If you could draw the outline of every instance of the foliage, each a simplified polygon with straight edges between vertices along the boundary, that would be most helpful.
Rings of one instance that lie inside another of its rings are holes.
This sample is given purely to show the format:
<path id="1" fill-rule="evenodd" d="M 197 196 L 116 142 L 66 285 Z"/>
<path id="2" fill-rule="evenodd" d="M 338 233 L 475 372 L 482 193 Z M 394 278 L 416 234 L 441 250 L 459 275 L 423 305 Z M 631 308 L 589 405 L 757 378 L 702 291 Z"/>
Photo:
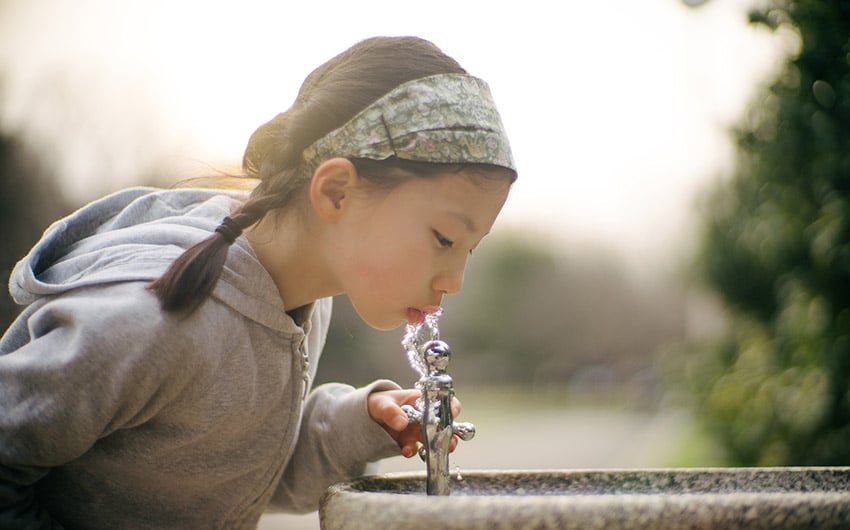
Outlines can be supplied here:
<path id="1" fill-rule="evenodd" d="M 696 267 L 702 279 L 725 302 L 731 316 L 730 332 L 724 339 L 700 345 L 685 362 L 686 383 L 695 390 L 697 410 L 724 447 L 731 465 L 819 465 L 850 464 L 850 2 L 839 0 L 772 0 L 761 10 L 751 13 L 751 21 L 773 28 L 793 29 L 799 37 L 799 52 L 788 59 L 780 76 L 755 102 L 736 130 L 737 164 L 731 179 L 719 185 L 707 201 L 704 236 Z"/>
<path id="2" fill-rule="evenodd" d="M 13 302 L 5 286 L 14 265 L 30 248 L 50 222 L 67 213 L 69 209 L 55 182 L 46 177 L 45 172 L 31 155 L 14 139 L 0 135 L 0 277 L 5 288 L 0 289 L 0 330 L 5 330 L 21 309 Z"/>

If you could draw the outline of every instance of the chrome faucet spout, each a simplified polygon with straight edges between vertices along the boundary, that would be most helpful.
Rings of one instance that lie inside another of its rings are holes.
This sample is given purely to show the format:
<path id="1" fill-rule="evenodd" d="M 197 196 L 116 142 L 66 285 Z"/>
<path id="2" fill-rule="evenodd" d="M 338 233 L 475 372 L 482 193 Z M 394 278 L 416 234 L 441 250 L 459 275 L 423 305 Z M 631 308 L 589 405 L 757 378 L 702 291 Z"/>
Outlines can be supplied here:
<path id="1" fill-rule="evenodd" d="M 408 350 L 408 355 L 412 365 L 421 375 L 416 387 L 421 391 L 421 397 L 417 404 L 420 409 L 407 405 L 403 406 L 410 422 L 421 424 L 423 444 L 420 450 L 420 455 L 426 464 L 426 489 L 428 495 L 449 495 L 451 483 L 449 469 L 449 457 L 453 435 L 458 435 L 459 439 L 470 440 L 475 434 L 475 427 L 470 423 L 454 423 L 451 406 L 454 395 L 453 379 L 445 372 L 452 353 L 448 344 L 438 339 L 439 335 L 434 318 L 426 331 L 419 329 L 409 329 L 403 343 Z M 420 346 L 416 339 L 422 335 L 429 336 L 430 340 Z"/>
<path id="2" fill-rule="evenodd" d="M 453 395 L 453 385 L 451 377 L 444 373 L 437 373 L 432 376 L 423 415 L 422 429 L 425 442 L 427 478 L 426 490 L 428 495 L 450 495 L 449 468 L 449 459 L 451 442 L 453 433 L 451 403 Z"/>

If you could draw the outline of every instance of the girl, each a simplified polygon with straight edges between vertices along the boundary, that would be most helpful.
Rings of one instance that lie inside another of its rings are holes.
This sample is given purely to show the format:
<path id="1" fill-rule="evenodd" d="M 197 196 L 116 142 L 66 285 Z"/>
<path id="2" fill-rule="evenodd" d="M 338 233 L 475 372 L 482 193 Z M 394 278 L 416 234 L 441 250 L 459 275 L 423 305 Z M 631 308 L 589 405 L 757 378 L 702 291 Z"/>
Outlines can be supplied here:
<path id="1" fill-rule="evenodd" d="M 409 425 L 400 405 L 414 402 L 418 394 L 383 379 L 359 390 L 337 383 L 309 390 L 330 320 L 331 297 L 345 292 L 364 321 L 380 330 L 418 322 L 440 305 L 442 296 L 460 291 L 467 255 L 489 231 L 516 175 L 508 143 L 487 87 L 427 41 L 414 38 L 376 38 L 361 42 L 309 74 L 291 108 L 259 128 L 251 137 L 242 162 L 246 175 L 260 181 L 250 194 L 198 189 L 130 189 L 107 197 L 54 224 L 13 272 L 9 286 L 17 302 L 28 305 L 0 341 L 0 528 L 254 528 L 264 509 L 311 511 L 328 485 L 362 475 L 367 462 L 400 453 L 415 455 L 420 428 Z"/>

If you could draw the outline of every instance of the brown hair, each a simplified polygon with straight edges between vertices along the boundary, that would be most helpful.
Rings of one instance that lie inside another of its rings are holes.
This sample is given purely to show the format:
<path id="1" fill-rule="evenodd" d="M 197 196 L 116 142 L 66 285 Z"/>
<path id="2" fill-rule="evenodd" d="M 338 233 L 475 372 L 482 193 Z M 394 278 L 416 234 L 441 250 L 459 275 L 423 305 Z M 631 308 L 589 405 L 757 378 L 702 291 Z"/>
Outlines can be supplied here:
<path id="1" fill-rule="evenodd" d="M 239 231 L 259 222 L 268 212 L 288 205 L 310 179 L 303 166 L 302 151 L 318 139 L 341 126 L 370 104 L 401 84 L 414 79 L 443 73 L 467 73 L 457 62 L 428 41 L 413 37 L 377 37 L 362 41 L 320 66 L 307 76 L 292 106 L 256 130 L 250 138 L 243 157 L 244 176 L 260 180 L 249 199 L 229 216 Z M 221 273 L 232 238 L 224 231 L 216 231 L 213 235 L 188 249 L 174 262 L 166 273 L 148 286 L 159 297 L 163 310 L 192 312 L 211 292 Z M 399 180 L 388 176 L 401 168 L 415 174 L 423 173 L 422 167 L 415 167 L 400 160 L 379 162 L 369 162 L 365 173 L 373 183 L 379 183 L 386 172 L 389 181 Z M 355 162 L 359 173 L 366 168 Z"/>

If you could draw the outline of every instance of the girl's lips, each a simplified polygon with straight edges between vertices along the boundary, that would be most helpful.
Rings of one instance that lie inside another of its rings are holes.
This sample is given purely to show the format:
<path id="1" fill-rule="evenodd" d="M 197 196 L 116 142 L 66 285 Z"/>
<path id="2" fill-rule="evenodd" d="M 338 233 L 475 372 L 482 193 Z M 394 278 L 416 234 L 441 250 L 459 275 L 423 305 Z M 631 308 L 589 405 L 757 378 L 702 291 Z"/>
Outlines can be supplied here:
<path id="1" fill-rule="evenodd" d="M 407 313 L 407 320 L 409 324 L 414 326 L 424 323 L 425 317 L 425 313 L 418 309 L 412 308 L 408 308 Z"/>
<path id="2" fill-rule="evenodd" d="M 412 308 L 408 308 L 407 313 L 407 319 L 409 324 L 414 325 L 419 325 L 424 323 L 426 315 L 434 313 L 440 310 L 440 306 L 427 306 L 420 309 Z"/>

